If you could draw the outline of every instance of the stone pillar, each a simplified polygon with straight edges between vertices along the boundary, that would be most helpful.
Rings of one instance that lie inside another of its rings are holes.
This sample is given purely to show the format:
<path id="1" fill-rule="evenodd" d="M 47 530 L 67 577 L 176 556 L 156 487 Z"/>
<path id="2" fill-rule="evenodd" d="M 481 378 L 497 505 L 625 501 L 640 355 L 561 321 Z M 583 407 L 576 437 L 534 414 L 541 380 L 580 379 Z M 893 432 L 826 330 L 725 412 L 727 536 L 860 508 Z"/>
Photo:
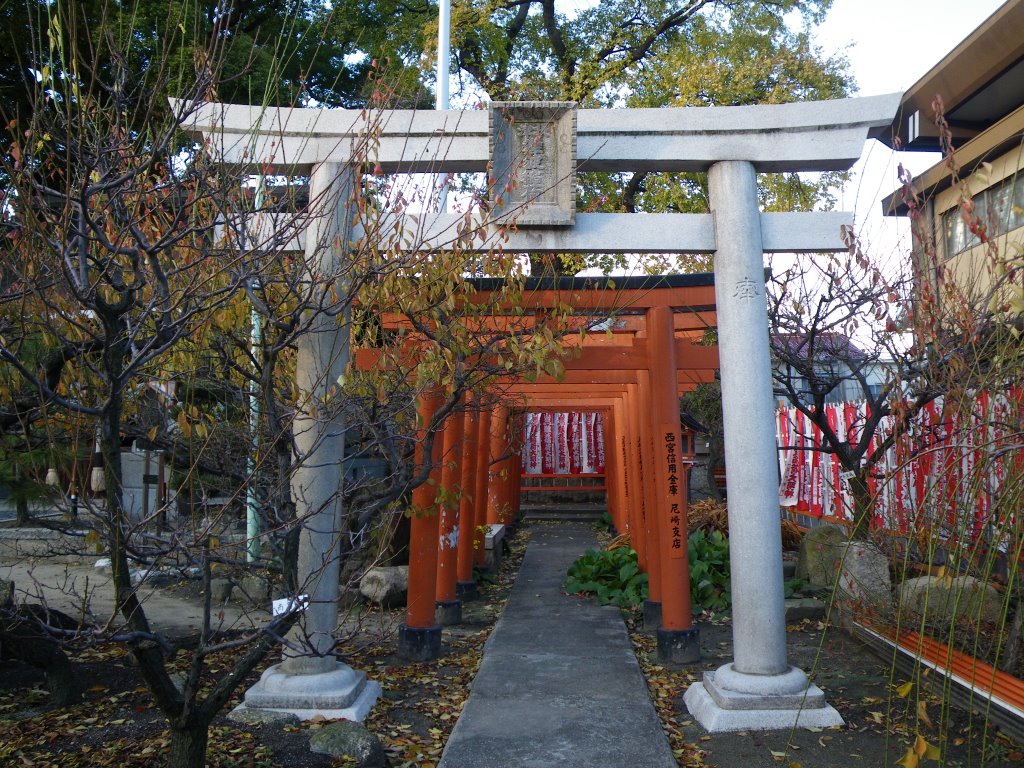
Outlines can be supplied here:
<path id="1" fill-rule="evenodd" d="M 322 163 L 313 169 L 309 185 L 311 221 L 306 230 L 305 270 L 307 307 L 303 312 L 304 332 L 297 338 L 296 369 L 297 406 L 294 420 L 295 468 L 291 480 L 291 492 L 300 524 L 298 562 L 299 593 L 308 596 L 308 603 L 283 652 L 284 661 L 267 669 L 258 683 L 245 694 L 244 709 L 290 712 L 308 720 L 318 715 L 362 721 L 380 694 L 380 687 L 333 656 L 338 617 L 340 549 L 342 461 L 345 443 L 345 424 L 334 398 L 348 363 L 349 339 L 345 256 L 352 230 L 353 172 L 337 163 Z"/>
<path id="2" fill-rule="evenodd" d="M 475 529 L 475 521 L 472 501 L 464 494 L 459 504 L 458 536 L 457 549 L 457 572 L 456 593 L 461 600 L 471 600 L 477 596 L 477 585 L 473 576 Z M 478 411 L 472 409 L 466 412 L 462 454 L 464 461 L 477 450 Z"/>
<path id="3" fill-rule="evenodd" d="M 417 661 L 433 660 L 439 656 L 441 644 L 441 627 L 435 619 L 435 599 L 437 584 L 440 514 L 436 503 L 438 487 L 442 480 L 442 455 L 444 444 L 442 431 L 435 433 L 430 455 L 425 452 L 429 426 L 444 398 L 435 390 L 429 390 L 420 396 L 417 412 L 418 423 L 415 459 L 417 470 L 429 463 L 431 467 L 428 480 L 413 490 L 406 617 L 399 629 L 398 656 Z M 460 414 L 448 417 L 449 426 Z"/>
<path id="4" fill-rule="evenodd" d="M 654 512 L 660 540 L 662 611 L 657 636 L 658 655 L 661 660 L 686 663 L 700 661 L 699 630 L 693 626 L 691 617 L 686 521 L 685 482 L 680 481 L 685 472 L 680 434 L 680 424 L 673 314 L 670 306 L 657 306 L 647 310 L 648 362 L 651 394 L 649 408 L 654 455 L 652 478 L 656 484 Z"/>
<path id="5" fill-rule="evenodd" d="M 825 703 L 822 691 L 809 683 L 805 674 L 787 663 L 775 433 L 763 253 L 755 171 L 750 162 L 728 161 L 711 166 L 708 184 L 716 228 L 715 280 L 728 487 L 734 659 L 689 688 L 684 699 L 693 716 L 710 731 L 842 725 L 840 714 Z"/>
<path id="6" fill-rule="evenodd" d="M 436 620 L 442 626 L 460 623 L 462 618 L 462 603 L 458 598 L 456 589 L 457 573 L 457 550 L 459 539 L 459 513 L 460 503 L 456 495 L 461 489 L 465 447 L 464 442 L 465 415 L 461 410 L 448 417 L 443 440 L 441 484 L 446 498 L 440 509 L 441 520 L 437 542 Z"/>

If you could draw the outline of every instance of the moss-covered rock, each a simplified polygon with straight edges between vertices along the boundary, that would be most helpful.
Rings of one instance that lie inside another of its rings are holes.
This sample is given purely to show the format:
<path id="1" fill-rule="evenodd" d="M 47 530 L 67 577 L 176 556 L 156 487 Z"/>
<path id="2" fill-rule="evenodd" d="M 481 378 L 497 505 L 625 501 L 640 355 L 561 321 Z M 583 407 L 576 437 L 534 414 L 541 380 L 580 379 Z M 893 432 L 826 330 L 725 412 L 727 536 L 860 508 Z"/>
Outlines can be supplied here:
<path id="1" fill-rule="evenodd" d="M 954 621 L 961 622 L 997 622 L 1003 616 L 1003 599 L 999 592 L 991 586 L 971 576 L 948 577 L 931 575 L 908 579 L 901 584 L 899 590 L 899 601 L 902 612 L 917 617 L 924 616 L 925 620 L 945 623 Z"/>
<path id="2" fill-rule="evenodd" d="M 313 752 L 339 757 L 344 756 L 355 760 L 358 768 L 383 768 L 385 764 L 385 752 L 379 738 L 357 723 L 349 721 L 339 721 L 328 724 L 314 732 L 310 739 L 310 747 Z"/>
<path id="3" fill-rule="evenodd" d="M 840 546 L 846 542 L 848 537 L 846 532 L 837 526 L 823 525 L 807 532 L 801 540 L 795 574 L 796 578 L 804 579 L 809 586 L 830 588 L 834 586 L 842 554 Z"/>

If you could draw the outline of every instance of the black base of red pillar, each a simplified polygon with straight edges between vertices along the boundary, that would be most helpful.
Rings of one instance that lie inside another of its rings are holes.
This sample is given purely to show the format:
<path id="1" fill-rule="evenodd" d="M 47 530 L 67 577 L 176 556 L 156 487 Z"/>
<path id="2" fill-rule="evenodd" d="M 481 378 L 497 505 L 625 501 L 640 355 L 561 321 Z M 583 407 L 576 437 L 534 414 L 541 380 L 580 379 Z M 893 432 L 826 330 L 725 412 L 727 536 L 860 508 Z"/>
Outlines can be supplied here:
<path id="1" fill-rule="evenodd" d="M 454 600 L 436 601 L 435 619 L 440 626 L 448 626 L 461 623 L 462 619 L 462 604 L 461 600 Z"/>
<path id="2" fill-rule="evenodd" d="M 439 624 L 428 628 L 413 628 L 403 625 L 399 629 L 398 652 L 399 657 L 412 661 L 428 661 L 436 659 L 440 656 L 441 646 L 441 636 L 442 630 Z"/>
<path id="3" fill-rule="evenodd" d="M 661 625 L 661 603 L 656 601 L 645 600 L 643 606 L 643 630 L 646 632 L 655 632 Z"/>
<path id="4" fill-rule="evenodd" d="M 701 660 L 699 629 L 695 627 L 688 630 L 672 630 L 659 627 L 657 631 L 657 656 L 659 661 L 663 663 L 667 662 L 681 664 L 697 663 Z"/>

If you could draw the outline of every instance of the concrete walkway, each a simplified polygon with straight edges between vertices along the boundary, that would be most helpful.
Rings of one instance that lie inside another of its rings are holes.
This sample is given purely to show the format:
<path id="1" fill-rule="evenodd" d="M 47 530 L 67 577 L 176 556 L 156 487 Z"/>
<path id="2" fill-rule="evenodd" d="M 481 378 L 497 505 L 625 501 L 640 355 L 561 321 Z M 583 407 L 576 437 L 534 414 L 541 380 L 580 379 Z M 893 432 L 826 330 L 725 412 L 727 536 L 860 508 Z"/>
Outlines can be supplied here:
<path id="1" fill-rule="evenodd" d="M 609 768 L 672 768 L 676 766 L 617 608 L 561 594 L 567 566 L 587 549 L 598 546 L 588 524 L 569 523 L 536 526 L 508 604 L 485 647 L 482 665 L 472 684 L 470 696 L 445 749 L 439 768 L 592 768 L 599 765 Z"/>

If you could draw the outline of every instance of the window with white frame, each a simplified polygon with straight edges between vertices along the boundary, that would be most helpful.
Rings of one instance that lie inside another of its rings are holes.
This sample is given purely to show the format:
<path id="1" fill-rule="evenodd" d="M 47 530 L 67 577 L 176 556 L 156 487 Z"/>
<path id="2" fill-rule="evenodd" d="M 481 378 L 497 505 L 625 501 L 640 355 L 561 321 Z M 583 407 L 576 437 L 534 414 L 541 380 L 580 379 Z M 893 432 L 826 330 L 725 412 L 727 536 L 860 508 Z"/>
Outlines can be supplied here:
<path id="1" fill-rule="evenodd" d="M 942 222 L 946 256 L 950 257 L 982 243 L 982 234 L 987 241 L 1024 226 L 1024 174 L 1018 173 L 980 192 L 971 199 L 971 207 L 957 206 L 942 213 Z"/>

